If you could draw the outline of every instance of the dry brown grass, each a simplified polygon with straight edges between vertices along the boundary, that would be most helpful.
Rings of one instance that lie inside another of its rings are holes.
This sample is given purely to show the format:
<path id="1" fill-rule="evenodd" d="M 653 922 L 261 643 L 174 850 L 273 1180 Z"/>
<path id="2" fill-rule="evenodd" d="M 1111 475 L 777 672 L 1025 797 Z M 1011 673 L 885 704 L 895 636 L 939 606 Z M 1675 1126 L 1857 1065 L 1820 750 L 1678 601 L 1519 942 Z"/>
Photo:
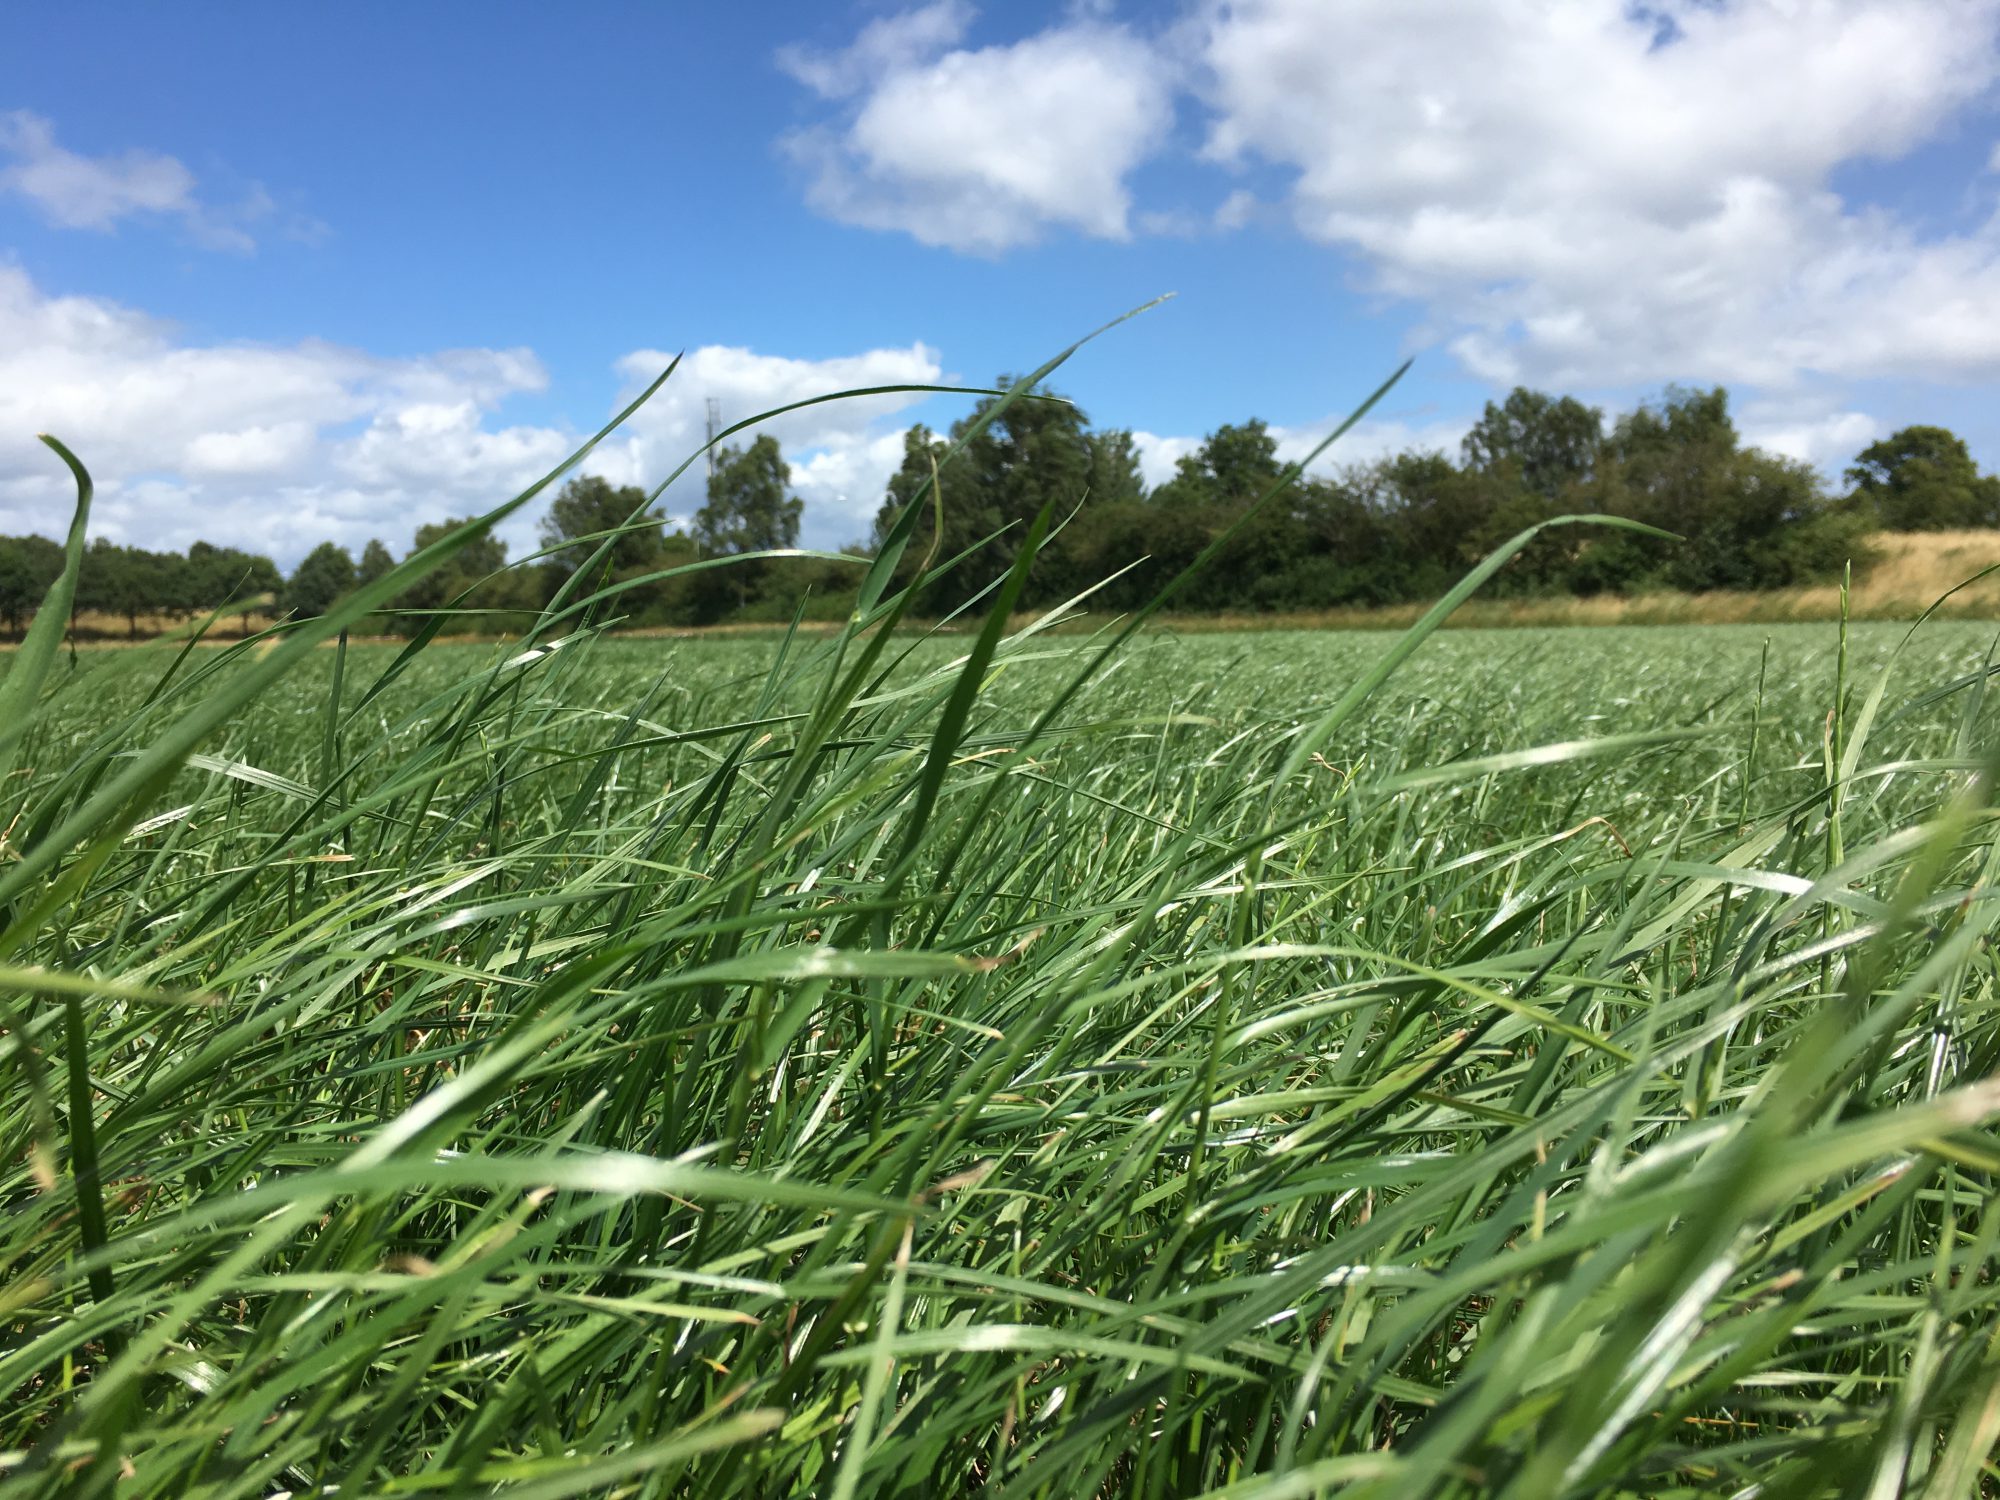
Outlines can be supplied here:
<path id="1" fill-rule="evenodd" d="M 2000 618 L 2000 571 L 1960 588 L 1984 569 L 2000 567 L 2000 529 L 1905 534 L 1881 533 L 1870 538 L 1871 561 L 1856 568 L 1850 595 L 1850 613 L 1858 619 L 1911 620 L 1949 593 L 1938 614 L 1955 618 Z M 1806 622 L 1838 619 L 1841 589 L 1831 583 L 1801 588 L 1755 592 L 1660 593 L 1586 598 L 1473 599 L 1457 611 L 1450 624 L 1461 628 Z M 1414 622 L 1428 606 L 1414 604 L 1382 608 L 1341 608 L 1284 614 L 1187 617 L 1174 623 L 1190 629 L 1220 630 L 1400 628 Z"/>
<path id="2" fill-rule="evenodd" d="M 191 617 L 177 614 L 140 614 L 137 619 L 137 633 L 133 634 L 125 615 L 94 611 L 79 611 L 73 620 L 78 643 L 101 643 L 116 644 L 127 641 L 144 642 L 173 632 L 187 630 Z M 267 615 L 237 615 L 218 621 L 209 634 L 218 640 L 234 640 L 258 632 L 270 622 Z"/>

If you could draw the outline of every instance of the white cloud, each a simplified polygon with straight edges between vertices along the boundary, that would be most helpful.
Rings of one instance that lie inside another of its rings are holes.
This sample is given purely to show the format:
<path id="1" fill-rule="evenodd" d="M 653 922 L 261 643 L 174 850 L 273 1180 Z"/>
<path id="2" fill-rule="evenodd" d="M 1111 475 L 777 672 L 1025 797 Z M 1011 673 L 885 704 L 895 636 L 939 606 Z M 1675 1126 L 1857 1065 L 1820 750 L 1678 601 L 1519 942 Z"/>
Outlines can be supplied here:
<path id="1" fill-rule="evenodd" d="M 190 439 L 184 447 L 182 469 L 191 475 L 254 475 L 284 471 L 305 459 L 317 435 L 310 421 L 288 420 L 266 425 L 254 425 L 231 431 L 203 432 Z"/>
<path id="2" fill-rule="evenodd" d="M 287 567 L 323 538 L 357 549 L 376 535 L 401 552 L 419 524 L 489 510 L 555 465 L 581 441 L 570 425 L 502 424 L 497 415 L 510 397 L 545 389 L 546 371 L 527 349 L 471 349 L 392 359 L 316 340 L 287 345 L 189 344 L 156 318 L 106 299 L 45 294 L 21 269 L 0 265 L 0 534 L 61 535 L 74 501 L 66 473 L 32 435 L 52 431 L 76 450 L 99 483 L 92 532 L 135 544 L 183 548 L 197 537 L 269 552 Z M 703 440 L 704 397 L 717 396 L 731 420 L 792 400 L 853 386 L 938 381 L 937 355 L 919 345 L 828 360 L 787 360 L 729 348 L 699 348 L 633 426 L 593 456 L 589 469 L 650 488 Z M 916 398 L 879 397 L 796 413 L 770 424 L 791 457 L 813 540 L 836 544 L 865 535 L 888 475 L 900 460 L 900 424 L 888 419 Z M 540 507 L 531 507 L 504 532 L 517 558 L 530 551 Z M 618 365 L 634 381 L 650 379 L 669 359 L 643 350 Z M 699 467 L 682 512 L 699 504 Z"/>
<path id="3" fill-rule="evenodd" d="M 13 164 L 0 171 L 0 187 L 28 198 L 57 226 L 107 230 L 120 218 L 135 213 L 185 213 L 193 210 L 195 177 L 182 163 L 171 157 L 140 150 L 92 159 L 58 146 L 50 121 L 25 110 L 0 116 L 0 149 L 13 158 Z"/>
<path id="4" fill-rule="evenodd" d="M 970 49 L 957 47 L 972 16 L 968 6 L 947 1 L 868 26 L 851 48 L 826 56 L 787 50 L 780 63 L 824 96 L 848 101 L 842 123 L 794 133 L 784 143 L 789 154 L 812 174 L 807 199 L 821 214 L 864 227 L 907 232 L 923 243 L 991 255 L 1036 241 L 1052 226 L 1119 241 L 1130 236 L 1133 208 L 1127 175 L 1162 146 L 1173 121 L 1171 77 L 1155 50 L 1124 28 L 1081 16 L 1010 45 Z"/>
<path id="5" fill-rule="evenodd" d="M 781 47 L 777 59 L 780 67 L 825 99 L 839 99 L 858 93 L 881 76 L 919 66 L 961 41 L 975 16 L 967 0 L 939 0 L 913 10 L 879 18 L 867 24 L 847 48 L 818 53 L 798 46 Z"/>
<path id="6" fill-rule="evenodd" d="M 1219 163 L 1267 162 L 1295 172 L 1290 207 L 1303 233 L 1358 254 L 1382 288 L 1425 304 L 1471 370 L 1499 384 L 1608 385 L 1682 378 L 1782 384 L 1808 373 L 1981 378 L 2000 372 L 2000 222 L 1960 236 L 1926 240 L 1889 214 L 1843 203 L 1828 188 L 1833 169 L 1861 158 L 1894 159 L 1936 136 L 2000 77 L 1995 0 L 1738 0 L 1665 0 L 1643 12 L 1618 0 L 1466 5 L 1460 0 L 1208 0 L 1178 37 L 1202 68 L 1200 89 L 1214 116 L 1205 154 Z"/>
<path id="7" fill-rule="evenodd" d="M 1314 474 L 1334 474 L 1353 465 L 1365 464 L 1411 450 L 1441 450 L 1455 457 L 1470 422 L 1455 420 L 1412 422 L 1394 418 L 1365 418 L 1330 447 L 1307 470 Z M 1332 414 L 1315 422 L 1271 428 L 1281 462 L 1299 462 L 1347 417 L 1343 414 Z"/>
<path id="8" fill-rule="evenodd" d="M 860 355 L 813 360 L 764 355 L 739 347 L 707 346 L 688 353 L 667 385 L 632 419 L 627 437 L 595 467 L 606 472 L 613 462 L 636 483 L 656 484 L 706 440 L 706 400 L 717 400 L 725 427 L 782 405 L 844 391 L 896 385 L 937 385 L 943 380 L 938 352 L 919 342 L 906 348 L 870 350 Z M 729 440 L 742 447 L 766 432 L 778 439 L 792 468 L 793 486 L 807 503 L 801 535 L 812 546 L 836 546 L 867 537 L 888 482 L 902 458 L 903 411 L 927 398 L 920 394 L 891 394 L 828 402 L 777 417 Z M 626 400 L 672 361 L 671 354 L 643 349 L 621 358 L 617 367 L 630 383 Z M 663 497 L 669 513 L 687 517 L 702 503 L 705 467 L 699 463 Z"/>
<path id="9" fill-rule="evenodd" d="M 1182 208 L 1140 210 L 1133 216 L 1132 225 L 1141 233 L 1149 237 L 1190 239 L 1198 237 L 1210 226 L 1207 220 L 1190 210 Z"/>
<path id="10" fill-rule="evenodd" d="M 809 545 L 829 548 L 868 542 L 890 478 L 903 463 L 905 430 L 898 428 L 838 445 L 820 448 L 792 461 L 792 486 L 807 503 L 801 538 Z"/>
<path id="11" fill-rule="evenodd" d="M 1815 409 L 1816 403 L 1752 402 L 1740 414 L 1739 426 L 1747 443 L 1786 457 L 1807 462 L 1831 476 L 1838 476 L 1859 451 L 1887 432 L 1882 422 L 1861 411 Z"/>
<path id="12" fill-rule="evenodd" d="M 1059 23 L 1010 45 L 969 46 L 970 5 L 944 0 L 873 21 L 845 50 L 782 53 L 782 66 L 844 112 L 836 123 L 789 136 L 786 148 L 812 171 L 809 200 L 828 216 L 959 250 L 995 255 L 1061 227 L 1104 238 L 1189 232 L 1188 213 L 1134 204 L 1130 183 L 1139 166 L 1169 155 L 1176 97 L 1192 93 L 1207 110 L 1207 162 L 1290 174 L 1288 191 L 1231 191 L 1205 220 L 1225 232 L 1286 212 L 1305 235 L 1350 254 L 1373 286 L 1422 307 L 1427 333 L 1488 382 L 1610 388 L 1708 380 L 1781 388 L 1817 376 L 1977 380 L 2000 375 L 2000 214 L 1971 230 L 1941 236 L 1833 191 L 1838 169 L 1861 160 L 1897 160 L 1955 130 L 2000 82 L 2000 0 L 1476 0 L 1195 0 L 1158 43 L 1103 20 L 1103 8 L 1071 5 Z"/>
<path id="13" fill-rule="evenodd" d="M 127 217 L 154 216 L 176 219 L 197 244 L 247 254 L 256 248 L 250 225 L 273 218 L 278 207 L 262 186 L 251 183 L 241 203 L 220 209 L 197 196 L 195 175 L 177 158 L 141 148 L 100 156 L 86 156 L 58 144 L 52 122 L 32 112 L 19 109 L 0 116 L 0 191 L 24 198 L 56 227 L 109 232 Z M 325 228 L 309 219 L 296 218 L 283 226 L 287 234 L 312 240 Z"/>
<path id="14" fill-rule="evenodd" d="M 1250 191 L 1239 189 L 1230 193 L 1214 212 L 1213 219 L 1214 226 L 1219 230 L 1232 231 L 1246 227 L 1260 216 L 1265 206 Z"/>
<path id="15" fill-rule="evenodd" d="M 1200 437 L 1170 435 L 1166 436 L 1135 430 L 1132 436 L 1142 478 L 1148 489 L 1153 488 L 1173 479 L 1179 459 L 1194 453 L 1202 444 Z"/>
<path id="16" fill-rule="evenodd" d="M 1307 473 L 1329 477 L 1352 465 L 1363 464 L 1408 450 L 1441 449 L 1454 455 L 1470 424 L 1462 421 L 1411 422 L 1391 418 L 1362 420 L 1309 466 Z M 1173 479 L 1179 459 L 1200 450 L 1204 437 L 1133 432 L 1142 477 L 1149 489 Z M 1275 442 L 1278 460 L 1288 464 L 1303 459 L 1346 419 L 1346 414 L 1331 414 L 1318 420 L 1290 426 L 1270 425 L 1267 430 Z"/>
<path id="17" fill-rule="evenodd" d="M 100 482 L 92 530 L 124 541 L 181 547 L 198 537 L 268 550 L 287 563 L 324 538 L 355 546 L 377 533 L 400 548 L 419 522 L 491 507 L 569 451 L 570 434 L 540 427 L 486 431 L 482 420 L 509 395 L 542 389 L 547 376 L 526 349 L 449 351 L 412 359 L 387 359 L 317 340 L 285 346 L 181 343 L 166 324 L 107 299 L 47 296 L 18 268 L 0 267 L 0 532 L 60 533 L 71 505 L 66 479 L 32 434 L 53 431 L 76 451 Z"/>

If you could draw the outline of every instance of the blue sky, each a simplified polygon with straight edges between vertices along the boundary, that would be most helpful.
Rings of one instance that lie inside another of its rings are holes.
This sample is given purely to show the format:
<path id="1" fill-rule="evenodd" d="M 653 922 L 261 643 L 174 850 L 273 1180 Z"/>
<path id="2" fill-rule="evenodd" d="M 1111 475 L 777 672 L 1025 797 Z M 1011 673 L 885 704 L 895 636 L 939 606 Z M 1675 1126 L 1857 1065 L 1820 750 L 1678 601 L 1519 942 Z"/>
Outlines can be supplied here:
<path id="1" fill-rule="evenodd" d="M 1641 9 L 1612 0 L 1189 0 L 1163 5 L 572 5 L 120 6 L 74 3 L 12 7 L 0 73 L 0 532 L 58 531 L 68 500 L 35 430 L 64 435 L 100 476 L 102 533 L 176 547 L 202 536 L 266 548 L 288 564 L 321 537 L 406 546 L 416 524 L 497 504 L 680 350 L 682 376 L 594 465 L 618 480 L 657 484 L 698 440 L 705 397 L 733 418 L 816 391 L 899 381 L 980 382 L 1031 366 L 1108 317 L 1165 291 L 1178 298 L 1084 350 L 1056 382 L 1099 424 L 1133 427 L 1156 476 L 1216 424 L 1260 415 L 1302 448 L 1410 353 L 1417 367 L 1344 455 L 1454 443 L 1485 400 L 1519 380 L 1621 408 L 1671 382 L 1728 384 L 1749 437 L 1837 471 L 1865 443 L 1911 421 L 1944 421 L 2000 463 L 2000 175 L 1995 169 L 2000 0 L 1670 0 Z M 856 404 L 777 424 L 807 503 L 807 541 L 834 545 L 863 536 L 910 420 L 947 424 L 964 400 Z"/>

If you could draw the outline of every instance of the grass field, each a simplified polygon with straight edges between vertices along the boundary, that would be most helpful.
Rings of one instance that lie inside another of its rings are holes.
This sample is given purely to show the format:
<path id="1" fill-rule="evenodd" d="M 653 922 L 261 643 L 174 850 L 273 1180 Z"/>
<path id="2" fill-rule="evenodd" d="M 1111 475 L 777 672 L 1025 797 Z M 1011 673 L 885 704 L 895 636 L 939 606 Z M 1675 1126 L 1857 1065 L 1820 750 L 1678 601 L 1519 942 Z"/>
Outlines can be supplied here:
<path id="1" fill-rule="evenodd" d="M 1892 660 L 1901 629 L 1857 626 L 1849 643 L 1836 778 L 1825 767 L 1839 640 L 1830 628 L 1440 635 L 1329 736 L 1313 730 L 1395 639 L 1362 635 L 1141 636 L 1038 735 L 1028 734 L 1091 644 L 1003 643 L 927 808 L 930 737 L 957 683 L 962 642 L 894 651 L 818 733 L 832 643 L 576 641 L 521 663 L 485 648 L 433 648 L 379 691 L 394 651 L 317 652 L 225 726 L 128 833 L 84 856 L 10 967 L 4 1464 L 22 1493 L 71 1493 L 125 1471 L 115 1493 L 860 1493 L 1382 1493 L 1851 1493 L 1860 1474 L 1967 1494 L 2000 1421 L 1994 1342 L 1992 842 L 1978 765 L 1986 634 L 1939 623 Z M 156 694 L 169 655 L 96 657 L 49 702 L 8 796 L 16 837 L 82 802 L 134 747 L 259 658 L 202 656 Z M 78 975 L 69 1007 L 23 968 Z M 39 886 L 9 891 L 16 934 Z"/>
<path id="2" fill-rule="evenodd" d="M 1970 624 L 1434 632 L 1456 596 L 1404 634 L 1080 635 L 1005 625 L 1046 515 L 984 610 L 948 639 L 903 626 L 884 558 L 839 636 L 619 641 L 557 618 L 515 645 L 326 648 L 339 616 L 231 647 L 57 655 L 54 631 L 30 639 L 0 680 L 0 1131 L 0 1485 L 11 1495 L 1367 1496 L 1970 1495 L 1996 1482 L 2000 1159 L 1990 630 Z M 385 599 L 443 554 L 433 550 L 372 587 Z"/>

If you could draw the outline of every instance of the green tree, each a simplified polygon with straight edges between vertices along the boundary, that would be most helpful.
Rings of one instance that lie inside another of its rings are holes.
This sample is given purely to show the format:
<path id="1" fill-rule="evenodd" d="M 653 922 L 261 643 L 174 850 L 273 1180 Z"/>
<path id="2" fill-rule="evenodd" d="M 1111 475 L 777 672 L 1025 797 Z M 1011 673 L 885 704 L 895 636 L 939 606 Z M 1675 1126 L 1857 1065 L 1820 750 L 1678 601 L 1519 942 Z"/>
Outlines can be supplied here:
<path id="1" fill-rule="evenodd" d="M 155 551 L 131 548 L 142 608 L 148 613 L 186 619 L 195 609 L 191 586 L 192 574 L 186 555 L 172 551 Z"/>
<path id="2" fill-rule="evenodd" d="M 1518 532 L 1562 512 L 1598 508 L 1584 498 L 1603 466 L 1606 437 L 1602 412 L 1567 396 L 1559 397 L 1517 386 L 1503 401 L 1486 403 L 1479 419 L 1461 442 L 1461 467 L 1476 497 L 1478 516 L 1470 541 L 1476 554 L 1490 551 Z M 1522 594 L 1558 592 L 1568 589 L 1571 569 L 1591 540 L 1587 533 L 1567 528 L 1543 532 L 1510 562 L 1494 582 L 1496 592 Z"/>
<path id="3" fill-rule="evenodd" d="M 611 605 L 624 617 L 648 624 L 686 623 L 691 617 L 693 585 L 686 578 L 657 576 L 695 561 L 695 543 L 681 531 L 667 531 L 663 514 L 648 505 L 647 492 L 636 486 L 615 487 L 599 476 L 583 476 L 564 485 L 541 524 L 539 540 L 548 555 L 543 566 L 544 598 L 551 598 L 597 550 L 607 534 L 616 532 L 600 584 L 622 584 Z"/>
<path id="4" fill-rule="evenodd" d="M 275 602 L 283 587 L 283 576 L 274 561 L 265 554 L 238 554 L 245 563 L 235 598 L 239 599 L 267 594 Z"/>
<path id="5" fill-rule="evenodd" d="M 1100 506 L 1134 503 L 1144 499 L 1145 488 L 1133 435 L 1129 430 L 1110 429 L 1086 433 L 1085 440 L 1088 458 L 1087 483 L 1090 504 Z"/>
<path id="6" fill-rule="evenodd" d="M 1261 419 L 1252 419 L 1238 426 L 1224 425 L 1204 443 L 1203 460 L 1224 502 L 1254 500 L 1279 479 L 1285 467 L 1278 459 L 1276 442 Z"/>
<path id="7" fill-rule="evenodd" d="M 1918 425 L 1906 427 L 1864 449 L 1846 473 L 1854 498 L 1872 508 L 1881 527 L 1894 532 L 2000 526 L 2000 480 L 1981 474 L 1962 439 L 1944 427 Z"/>
<path id="8" fill-rule="evenodd" d="M 906 508 L 932 479 L 934 466 L 942 464 L 951 444 L 920 422 L 907 429 L 904 435 L 904 453 L 900 466 L 888 482 L 884 501 L 877 513 L 874 528 L 874 547 L 879 550 Z"/>
<path id="9" fill-rule="evenodd" d="M 694 516 L 692 535 L 703 558 L 722 558 L 796 547 L 803 510 L 802 501 L 790 492 L 790 469 L 774 436 L 759 436 L 747 449 L 723 448 L 708 482 L 706 503 Z M 696 597 L 701 618 L 713 620 L 732 607 L 739 609 L 766 593 L 773 579 L 766 559 L 733 564 L 697 575 Z"/>
<path id="10" fill-rule="evenodd" d="M 269 557 L 196 540 L 188 551 L 188 592 L 194 609 L 214 610 L 262 597 L 270 601 L 274 609 L 285 589 L 284 577 Z"/>
<path id="11" fill-rule="evenodd" d="M 796 547 L 803 502 L 790 492 L 790 469 L 775 438 L 763 434 L 746 449 L 723 448 L 718 455 L 716 468 L 707 485 L 707 502 L 694 517 L 693 534 L 704 555 L 713 557 Z"/>
<path id="12" fill-rule="evenodd" d="M 1671 386 L 1661 399 L 1641 406 L 1617 420 L 1607 451 L 1615 461 L 1615 485 L 1621 512 L 1684 536 L 1701 532 L 1727 500 L 1740 443 L 1724 389 L 1693 390 Z"/>
<path id="13" fill-rule="evenodd" d="M 1625 481 L 1666 497 L 1674 495 L 1705 471 L 1724 465 L 1741 443 L 1730 412 L 1726 388 L 1697 389 L 1670 387 L 1657 401 L 1645 403 L 1617 420 L 1610 441 L 1611 450 L 1624 467 Z"/>
<path id="14" fill-rule="evenodd" d="M 571 479 L 556 496 L 539 528 L 540 545 L 551 553 L 545 562 L 555 582 L 564 581 L 583 565 L 602 542 L 604 533 L 617 532 L 608 563 L 613 578 L 630 577 L 657 569 L 664 552 L 661 513 L 647 506 L 647 492 L 636 486 L 615 487 L 600 476 L 588 475 Z"/>
<path id="15" fill-rule="evenodd" d="M 1396 592 L 1403 598 L 1423 598 L 1441 593 L 1482 555 L 1480 540 L 1489 518 L 1493 492 L 1480 476 L 1461 469 L 1441 450 L 1409 450 L 1348 473 L 1347 482 L 1382 528 L 1390 547 L 1382 565 L 1393 573 Z"/>
<path id="16" fill-rule="evenodd" d="M 1568 490 L 1589 480 L 1595 471 L 1604 441 L 1603 413 L 1568 396 L 1556 397 L 1518 386 L 1500 403 L 1486 403 L 1481 417 L 1461 443 L 1464 467 L 1498 476 L 1509 476 L 1531 493 L 1553 502 Z"/>
<path id="17" fill-rule="evenodd" d="M 928 499 L 898 577 L 905 582 L 933 546 L 941 562 L 1026 523 L 1047 501 L 1072 504 L 1082 499 L 1109 459 L 1094 459 L 1087 418 L 1073 403 L 1040 388 L 1025 393 L 975 434 L 973 428 L 997 408 L 999 397 L 986 397 L 951 429 L 952 442 L 965 444 L 940 472 L 943 535 L 937 535 Z M 951 444 L 936 444 L 917 428 L 906 439 L 904 462 L 891 483 L 875 529 L 878 539 L 886 535 L 906 506 L 931 478 L 933 456 L 942 464 Z M 934 585 L 927 603 L 942 612 L 953 610 L 992 584 L 1011 563 L 1012 549 L 1003 541 L 981 548 Z M 1002 375 L 994 383 L 1002 388 L 1013 385 L 1013 377 Z"/>
<path id="18" fill-rule="evenodd" d="M 1240 503 L 1256 499 L 1274 484 L 1285 468 L 1277 459 L 1277 445 L 1263 420 L 1253 418 L 1243 424 L 1225 424 L 1209 435 L 1198 450 L 1177 460 L 1175 476 L 1153 492 L 1153 503 L 1164 506 L 1208 505 Z"/>
<path id="19" fill-rule="evenodd" d="M 23 632 L 26 622 L 39 607 L 63 566 L 63 550 L 57 543 L 39 536 L 0 537 L 0 620 L 4 620 L 8 632 L 18 638 Z"/>
<path id="20" fill-rule="evenodd" d="M 1741 446 L 1724 390 L 1671 388 L 1660 398 L 1620 418 L 1613 428 L 1587 507 L 1625 515 L 1677 534 L 1672 543 L 1626 534 L 1592 536 L 1584 543 L 1570 582 L 1582 592 L 1660 585 L 1691 591 L 1779 587 L 1829 576 L 1847 556 L 1860 556 L 1857 519 L 1832 504 L 1811 467 Z"/>
<path id="21" fill-rule="evenodd" d="M 507 544 L 489 531 L 465 544 L 444 565 L 422 578 L 395 601 L 396 609 L 420 612 L 398 623 L 404 628 L 413 628 L 433 613 L 443 609 L 516 612 L 532 606 L 532 583 L 525 576 L 507 570 Z M 408 556 L 414 556 L 470 522 L 471 518 L 451 518 L 418 526 Z M 446 630 L 475 631 L 483 628 L 481 617 L 470 615 L 447 622 Z M 509 622 L 486 618 L 483 627 L 494 627 Z"/>
<path id="22" fill-rule="evenodd" d="M 1673 543 L 1624 532 L 1589 535 L 1581 540 L 1569 586 L 1583 594 L 1661 586 L 1692 589 L 1710 588 L 1714 561 L 1700 539 L 1719 532 L 1737 472 L 1740 443 L 1724 389 L 1668 388 L 1661 397 L 1617 418 L 1606 440 L 1586 509 L 1625 516 L 1676 534 L 1682 540 Z"/>
<path id="23" fill-rule="evenodd" d="M 379 539 L 371 538 L 365 545 L 357 567 L 357 585 L 364 585 L 372 583 L 387 575 L 395 567 L 395 560 L 389 548 Z"/>
<path id="24" fill-rule="evenodd" d="M 1728 503 L 1720 508 L 1702 533 L 1689 539 L 1687 554 L 1704 587 L 1766 589 L 1790 587 L 1837 576 L 1845 562 L 1866 560 L 1863 534 L 1868 517 L 1833 502 L 1817 469 L 1811 464 L 1752 448 L 1740 451 L 1731 469 Z"/>
<path id="25" fill-rule="evenodd" d="M 123 616 L 131 638 L 138 637 L 140 615 L 169 613 L 177 607 L 177 582 L 172 571 L 178 555 L 155 553 L 114 543 L 104 536 L 94 539 L 86 551 L 78 581 L 76 603 L 79 611 Z"/>
<path id="26" fill-rule="evenodd" d="M 695 540 L 682 529 L 661 533 L 659 553 L 652 566 L 657 572 L 676 572 L 677 576 L 662 578 L 642 588 L 628 591 L 629 607 L 639 624 L 674 625 L 695 623 L 698 619 L 698 606 L 701 575 L 678 573 L 699 561 L 700 553 Z"/>
<path id="27" fill-rule="evenodd" d="M 122 549 L 108 538 L 100 536 L 91 539 L 84 552 L 74 594 L 73 604 L 76 615 L 122 613 L 129 593 L 129 574 Z"/>
<path id="28" fill-rule="evenodd" d="M 356 586 L 356 570 L 351 555 L 335 543 L 328 541 L 320 544 L 303 559 L 286 584 L 284 592 L 284 607 L 297 617 L 321 616 Z"/>

